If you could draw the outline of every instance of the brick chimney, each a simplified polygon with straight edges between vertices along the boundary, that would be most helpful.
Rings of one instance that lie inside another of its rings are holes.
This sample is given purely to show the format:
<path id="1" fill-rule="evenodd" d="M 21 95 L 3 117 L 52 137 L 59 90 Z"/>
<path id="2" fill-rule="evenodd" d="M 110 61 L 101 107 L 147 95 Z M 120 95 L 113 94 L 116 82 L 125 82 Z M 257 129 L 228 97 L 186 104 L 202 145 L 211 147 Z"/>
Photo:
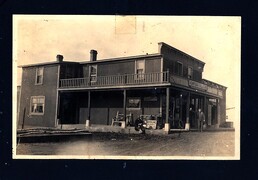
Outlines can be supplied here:
<path id="1" fill-rule="evenodd" d="M 61 62 L 62 62 L 64 57 L 63 56 L 63 55 L 58 54 L 56 57 L 56 61 Z"/>
<path id="2" fill-rule="evenodd" d="M 97 59 L 97 54 L 98 54 L 96 50 L 91 50 L 90 53 L 90 61 L 96 61 Z"/>

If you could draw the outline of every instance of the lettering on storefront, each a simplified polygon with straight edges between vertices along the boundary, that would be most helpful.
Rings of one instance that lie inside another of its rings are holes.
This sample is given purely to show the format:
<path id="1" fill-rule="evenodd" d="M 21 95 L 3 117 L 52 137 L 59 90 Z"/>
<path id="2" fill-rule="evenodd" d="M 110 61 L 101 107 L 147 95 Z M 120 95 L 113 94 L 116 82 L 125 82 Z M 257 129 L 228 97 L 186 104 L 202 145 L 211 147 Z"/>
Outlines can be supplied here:
<path id="1" fill-rule="evenodd" d="M 209 99 L 210 102 L 212 102 L 216 103 L 216 99 Z"/>
<path id="2" fill-rule="evenodd" d="M 144 101 L 157 101 L 157 97 L 155 96 L 152 96 L 148 97 L 144 97 Z"/>
<path id="3" fill-rule="evenodd" d="M 214 94 L 218 95 L 217 94 L 217 92 L 218 92 L 216 88 L 212 87 L 210 87 L 208 86 L 207 92 Z"/>
<path id="4" fill-rule="evenodd" d="M 207 85 L 200 83 L 195 81 L 189 80 L 189 86 L 193 88 L 205 91 L 207 91 L 207 87 L 208 89 Z"/>
<path id="5" fill-rule="evenodd" d="M 180 85 L 187 86 L 188 86 L 188 80 L 178 77 L 174 76 L 171 76 L 170 78 L 170 82 L 173 82 Z"/>

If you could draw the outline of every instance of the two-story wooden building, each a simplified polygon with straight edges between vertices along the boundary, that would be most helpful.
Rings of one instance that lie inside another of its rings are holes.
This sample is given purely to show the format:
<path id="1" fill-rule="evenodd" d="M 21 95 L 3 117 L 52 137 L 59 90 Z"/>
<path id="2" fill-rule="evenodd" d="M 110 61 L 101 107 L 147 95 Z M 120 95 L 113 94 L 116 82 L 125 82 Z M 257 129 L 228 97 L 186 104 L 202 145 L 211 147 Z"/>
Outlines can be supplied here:
<path id="1" fill-rule="evenodd" d="M 127 57 L 97 60 L 97 51 L 91 49 L 90 61 L 78 62 L 64 61 L 62 55 L 57 55 L 56 61 L 52 62 L 22 66 L 23 72 L 22 77 L 19 120 L 19 128 L 35 126 L 40 127 L 56 127 L 61 124 L 85 124 L 86 120 L 90 120 L 91 124 L 110 125 L 113 117 L 115 117 L 117 112 L 125 114 L 133 114 L 134 119 L 140 115 L 157 115 L 161 116 L 165 131 L 169 131 L 170 128 L 175 128 L 171 122 L 177 120 L 182 120 L 186 129 L 193 128 L 197 128 L 197 120 L 190 114 L 200 108 L 205 112 L 208 127 L 209 126 L 218 126 L 224 123 L 226 118 L 226 87 L 202 78 L 205 63 L 171 46 L 161 42 L 158 53 Z"/>

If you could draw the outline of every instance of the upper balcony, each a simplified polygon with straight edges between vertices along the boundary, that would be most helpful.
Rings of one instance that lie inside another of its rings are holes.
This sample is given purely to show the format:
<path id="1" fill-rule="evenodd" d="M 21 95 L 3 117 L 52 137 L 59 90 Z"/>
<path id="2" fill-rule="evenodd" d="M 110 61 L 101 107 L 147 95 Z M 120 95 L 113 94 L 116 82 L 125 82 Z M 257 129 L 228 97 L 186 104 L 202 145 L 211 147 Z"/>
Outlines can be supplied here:
<path id="1" fill-rule="evenodd" d="M 152 85 L 156 84 L 159 85 L 164 84 L 168 84 L 169 82 L 169 72 L 156 72 L 158 73 L 154 73 L 134 74 L 116 75 L 104 76 L 100 76 L 89 78 L 91 77 L 81 78 L 61 79 L 60 80 L 60 88 L 85 88 L 104 87 L 102 88 L 109 87 L 116 87 L 127 86 Z"/>
<path id="2" fill-rule="evenodd" d="M 172 75 L 169 74 L 169 70 L 165 72 L 148 73 L 140 74 L 130 74 L 120 75 L 100 76 L 89 78 L 90 77 L 82 78 L 60 79 L 60 89 L 80 89 L 103 88 L 119 88 L 123 87 L 156 86 L 165 86 L 172 85 L 177 86 L 182 88 L 186 88 L 193 91 L 197 91 L 212 95 L 219 97 L 223 97 L 222 90 L 217 85 L 208 83 L 207 81 L 199 82 L 189 79 L 178 76 Z"/>

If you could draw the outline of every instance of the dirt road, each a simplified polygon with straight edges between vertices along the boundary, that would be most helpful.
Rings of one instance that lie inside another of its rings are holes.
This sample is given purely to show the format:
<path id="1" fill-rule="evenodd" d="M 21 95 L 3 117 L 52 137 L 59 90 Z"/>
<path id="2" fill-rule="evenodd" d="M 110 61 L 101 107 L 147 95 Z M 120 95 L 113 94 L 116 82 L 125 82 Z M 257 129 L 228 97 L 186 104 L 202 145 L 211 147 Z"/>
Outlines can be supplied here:
<path id="1" fill-rule="evenodd" d="M 120 134 L 116 133 L 94 133 L 92 139 L 87 141 L 81 139 L 70 142 L 54 143 L 22 143 L 17 145 L 17 155 L 81 155 L 88 157 L 95 155 L 108 156 L 130 156 L 134 157 L 143 156 L 234 156 L 235 148 L 235 138 L 234 132 L 185 132 L 183 133 L 176 133 L 165 135 Z"/>

